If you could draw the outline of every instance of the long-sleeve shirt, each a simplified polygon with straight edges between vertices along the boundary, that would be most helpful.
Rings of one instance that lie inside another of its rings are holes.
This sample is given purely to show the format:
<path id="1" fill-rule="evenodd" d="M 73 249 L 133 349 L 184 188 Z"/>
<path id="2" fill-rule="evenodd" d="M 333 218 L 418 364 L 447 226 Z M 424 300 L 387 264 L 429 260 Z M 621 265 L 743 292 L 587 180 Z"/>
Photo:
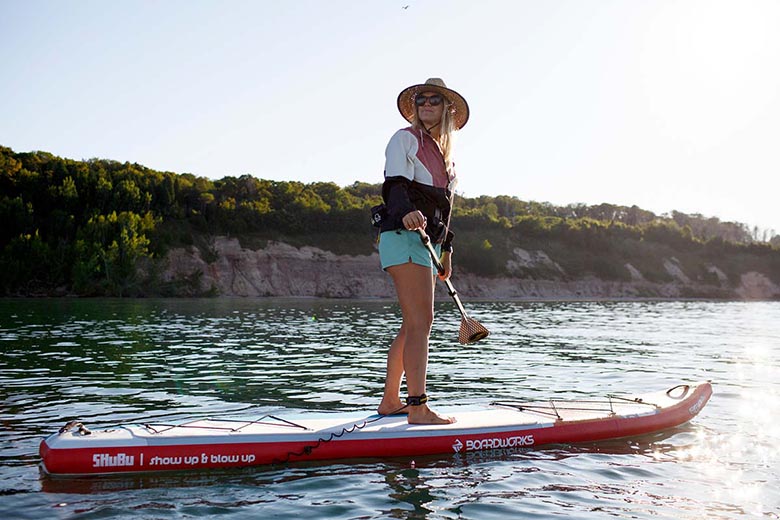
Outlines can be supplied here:
<path id="1" fill-rule="evenodd" d="M 403 229 L 402 218 L 411 211 L 420 210 L 427 219 L 426 231 L 434 243 L 442 243 L 442 250 L 451 251 L 453 235 L 449 228 L 453 192 L 456 181 L 454 172 L 448 171 L 438 144 L 432 137 L 422 130 L 409 127 L 397 131 L 391 138 L 386 148 L 385 177 L 382 193 L 387 212 L 387 218 L 382 221 L 381 231 Z"/>

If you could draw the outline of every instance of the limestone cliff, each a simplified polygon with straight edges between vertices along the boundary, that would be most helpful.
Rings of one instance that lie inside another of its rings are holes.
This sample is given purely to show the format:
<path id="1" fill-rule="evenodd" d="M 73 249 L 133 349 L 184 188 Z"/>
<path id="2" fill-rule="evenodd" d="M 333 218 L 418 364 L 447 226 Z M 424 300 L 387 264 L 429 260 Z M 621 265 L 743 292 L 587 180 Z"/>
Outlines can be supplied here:
<path id="1" fill-rule="evenodd" d="M 166 256 L 163 280 L 170 281 L 186 278 L 197 278 L 200 286 L 195 292 L 210 292 L 221 296 L 264 297 L 390 298 L 395 295 L 390 277 L 381 270 L 377 253 L 365 256 L 338 255 L 312 247 L 297 248 L 280 242 L 269 242 L 266 247 L 256 250 L 243 248 L 236 238 L 216 237 L 212 245 L 214 261 L 207 262 L 196 247 L 174 249 Z M 676 258 L 665 259 L 664 266 L 674 281 L 661 284 L 647 281 L 638 270 L 629 264 L 624 265 L 630 275 L 630 282 L 606 281 L 592 277 L 572 279 L 542 251 L 516 250 L 516 260 L 506 269 L 519 277 L 481 277 L 456 271 L 453 281 L 464 299 L 535 299 L 686 298 L 749 299 L 780 299 L 780 287 L 763 274 L 756 272 L 745 272 L 738 286 L 732 286 L 716 266 L 709 266 L 710 271 L 718 275 L 719 285 L 695 283 L 683 272 Z M 521 268 L 539 267 L 537 271 L 547 273 L 544 279 L 521 277 Z M 446 295 L 440 283 L 437 290 Z"/>

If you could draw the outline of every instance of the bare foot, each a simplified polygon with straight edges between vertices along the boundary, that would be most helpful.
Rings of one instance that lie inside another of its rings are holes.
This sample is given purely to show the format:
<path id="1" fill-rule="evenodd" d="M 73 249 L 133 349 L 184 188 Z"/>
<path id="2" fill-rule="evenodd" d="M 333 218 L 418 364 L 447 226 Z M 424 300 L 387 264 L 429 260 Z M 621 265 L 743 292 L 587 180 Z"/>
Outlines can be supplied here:
<path id="1" fill-rule="evenodd" d="M 408 418 L 408 424 L 451 424 L 455 422 L 455 418 L 442 416 L 431 410 L 425 404 L 419 406 L 411 407 Z"/>
<path id="2" fill-rule="evenodd" d="M 410 407 L 404 407 L 404 405 L 399 398 L 397 401 L 391 401 L 386 403 L 383 399 L 378 408 L 376 412 L 380 415 L 401 414 L 407 414 Z"/>

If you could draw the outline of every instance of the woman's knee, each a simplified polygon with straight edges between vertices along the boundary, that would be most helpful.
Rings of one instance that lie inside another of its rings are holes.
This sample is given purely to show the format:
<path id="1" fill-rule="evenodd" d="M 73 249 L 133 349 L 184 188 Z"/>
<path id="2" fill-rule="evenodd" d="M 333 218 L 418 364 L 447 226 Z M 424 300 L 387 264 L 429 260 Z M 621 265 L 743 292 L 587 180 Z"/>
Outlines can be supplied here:
<path id="1" fill-rule="evenodd" d="M 427 337 L 431 330 L 433 321 L 433 313 L 432 309 L 428 312 L 421 310 L 403 318 L 403 326 L 406 330 L 406 334 L 410 336 L 417 336 L 424 333 Z"/>

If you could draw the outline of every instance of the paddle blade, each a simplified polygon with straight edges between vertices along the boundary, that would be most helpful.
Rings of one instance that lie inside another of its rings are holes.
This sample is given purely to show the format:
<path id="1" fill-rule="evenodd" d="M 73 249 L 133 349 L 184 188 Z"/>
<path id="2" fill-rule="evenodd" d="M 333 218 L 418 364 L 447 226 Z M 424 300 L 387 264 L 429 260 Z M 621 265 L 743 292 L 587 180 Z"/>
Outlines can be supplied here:
<path id="1" fill-rule="evenodd" d="M 481 324 L 472 318 L 464 316 L 461 322 L 461 325 L 459 333 L 459 342 L 462 344 L 467 344 L 474 343 L 489 336 L 489 331 Z"/>

